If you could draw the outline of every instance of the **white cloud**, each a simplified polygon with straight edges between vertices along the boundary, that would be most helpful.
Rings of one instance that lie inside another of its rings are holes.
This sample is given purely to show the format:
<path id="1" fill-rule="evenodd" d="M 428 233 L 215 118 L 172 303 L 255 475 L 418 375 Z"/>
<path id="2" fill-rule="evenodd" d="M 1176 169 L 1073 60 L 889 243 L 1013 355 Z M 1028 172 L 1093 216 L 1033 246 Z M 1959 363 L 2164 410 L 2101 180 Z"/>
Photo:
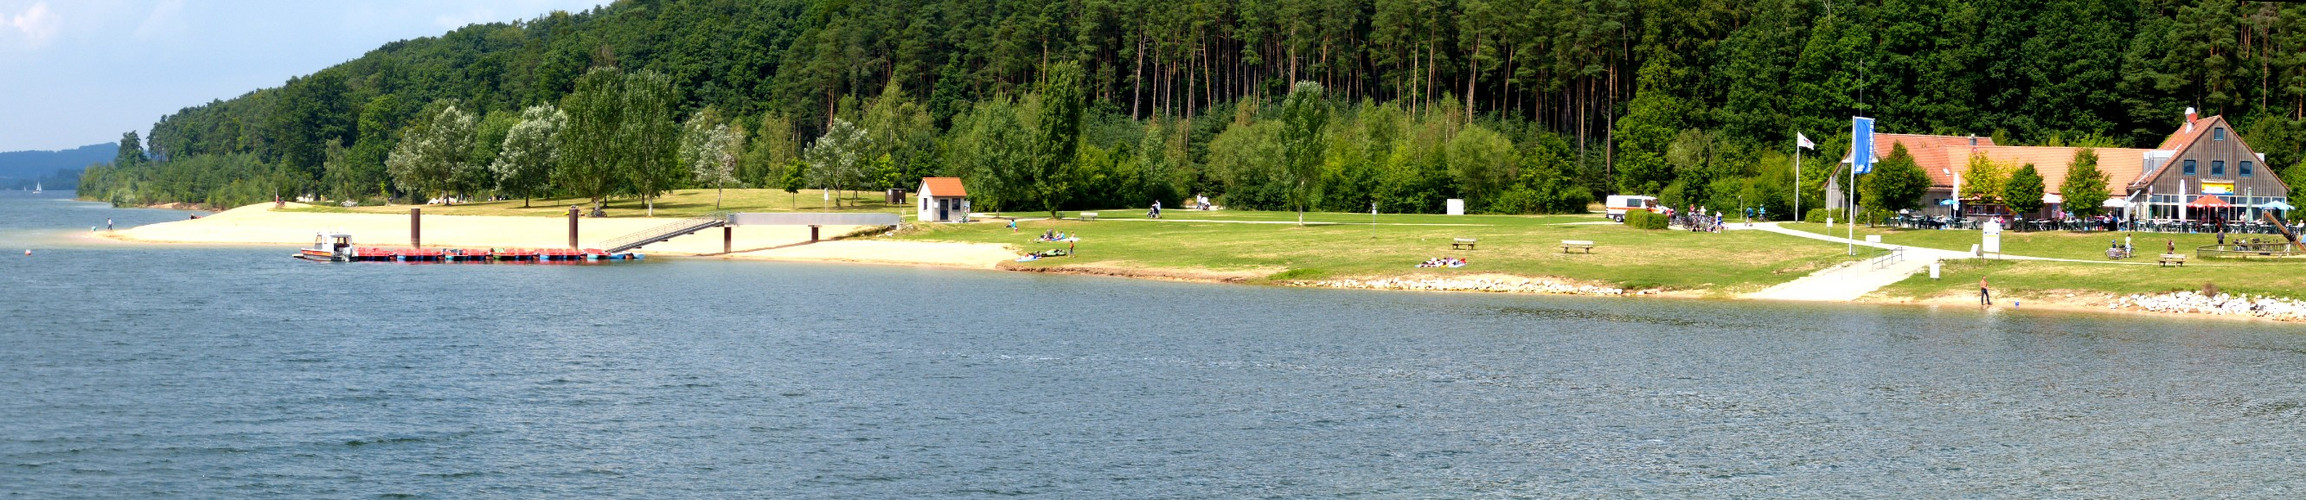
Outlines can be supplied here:
<path id="1" fill-rule="evenodd" d="M 55 37 L 61 25 L 61 18 L 51 10 L 45 2 L 38 2 L 20 13 L 4 16 L 5 26 L 11 32 L 9 38 L 20 38 L 23 42 L 23 46 L 29 48 L 42 46 Z"/>
<path id="2" fill-rule="evenodd" d="M 181 19 L 184 6 L 184 0 L 163 0 L 156 5 L 153 10 L 138 27 L 133 35 L 136 40 L 151 40 L 175 32 L 183 31 L 184 25 Z"/>

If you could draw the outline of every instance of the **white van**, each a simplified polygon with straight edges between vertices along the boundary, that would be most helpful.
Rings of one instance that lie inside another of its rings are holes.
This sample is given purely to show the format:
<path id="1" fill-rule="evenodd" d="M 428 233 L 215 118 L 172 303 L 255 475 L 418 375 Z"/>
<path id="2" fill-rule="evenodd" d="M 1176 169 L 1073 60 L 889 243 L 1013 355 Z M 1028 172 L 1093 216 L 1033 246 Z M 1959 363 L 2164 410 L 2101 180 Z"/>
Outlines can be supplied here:
<path id="1" fill-rule="evenodd" d="M 1607 215 L 1610 219 L 1622 222 L 1628 210 L 1648 211 L 1654 213 L 1660 212 L 1659 203 L 1656 197 L 1633 195 L 1611 195 L 1606 198 L 1605 206 Z"/>

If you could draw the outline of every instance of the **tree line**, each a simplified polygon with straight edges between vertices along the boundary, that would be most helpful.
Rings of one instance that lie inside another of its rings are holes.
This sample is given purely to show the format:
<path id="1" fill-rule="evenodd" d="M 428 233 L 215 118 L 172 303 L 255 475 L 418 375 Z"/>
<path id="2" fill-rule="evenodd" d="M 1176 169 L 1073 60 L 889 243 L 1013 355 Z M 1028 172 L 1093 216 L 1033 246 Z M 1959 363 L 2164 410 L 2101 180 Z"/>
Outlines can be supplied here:
<path id="1" fill-rule="evenodd" d="M 1819 185 L 1792 185 L 1792 136 L 1820 137 L 1825 157 L 1805 164 L 1801 179 L 1818 179 L 1845 144 L 1848 116 L 1875 116 L 1885 132 L 1992 134 L 1998 143 L 2149 147 L 2174 128 L 2185 106 L 2225 115 L 2277 166 L 2306 158 L 2306 7 L 2266 1 L 1888 0 L 1859 4 L 1793 0 L 1245 0 L 1232 2 L 956 0 L 629 0 L 579 13 L 556 12 L 523 22 L 467 26 L 438 37 L 400 41 L 277 87 L 183 109 L 155 123 L 141 158 L 86 172 L 82 194 L 123 203 L 253 201 L 280 194 L 412 200 L 458 194 L 633 196 L 692 186 L 905 188 L 923 175 L 956 175 L 990 188 L 982 206 L 995 209 L 1134 206 L 1201 193 L 1240 207 L 1438 212 L 1444 199 L 1463 198 L 1477 210 L 1512 213 L 1575 210 L 1600 193 L 1661 194 L 1669 201 L 1788 210 L 1794 189 L 1818 198 Z M 491 156 L 538 105 L 568 114 L 570 134 L 580 119 L 570 101 L 597 69 L 663 80 L 663 112 L 649 107 L 652 160 L 583 148 L 589 166 L 623 172 L 582 184 L 552 172 L 499 187 Z M 471 119 L 471 153 L 464 162 L 388 164 L 396 153 L 451 150 L 455 144 L 407 144 L 412 135 L 434 138 L 448 107 Z M 726 176 L 697 176 L 712 151 L 690 152 L 681 139 L 718 129 Z M 1292 128 L 1291 95 L 1316 87 L 1325 119 L 1314 129 Z M 462 177 L 403 185 L 393 172 L 462 166 Z M 1042 126 L 1050 111 L 1080 119 L 1073 134 Z M 1078 111 L 1045 109 L 1053 91 L 1081 97 Z"/>

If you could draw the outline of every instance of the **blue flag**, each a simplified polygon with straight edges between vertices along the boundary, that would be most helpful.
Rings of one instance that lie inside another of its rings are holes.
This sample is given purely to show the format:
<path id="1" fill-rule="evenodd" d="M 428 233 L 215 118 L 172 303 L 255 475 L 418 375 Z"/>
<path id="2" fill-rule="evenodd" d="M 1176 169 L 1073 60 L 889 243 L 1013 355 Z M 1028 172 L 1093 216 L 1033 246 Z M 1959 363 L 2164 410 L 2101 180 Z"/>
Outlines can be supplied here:
<path id="1" fill-rule="evenodd" d="M 1853 117 L 1853 131 L 1850 161 L 1855 174 L 1869 174 L 1875 162 L 1873 140 L 1873 119 L 1865 117 Z"/>

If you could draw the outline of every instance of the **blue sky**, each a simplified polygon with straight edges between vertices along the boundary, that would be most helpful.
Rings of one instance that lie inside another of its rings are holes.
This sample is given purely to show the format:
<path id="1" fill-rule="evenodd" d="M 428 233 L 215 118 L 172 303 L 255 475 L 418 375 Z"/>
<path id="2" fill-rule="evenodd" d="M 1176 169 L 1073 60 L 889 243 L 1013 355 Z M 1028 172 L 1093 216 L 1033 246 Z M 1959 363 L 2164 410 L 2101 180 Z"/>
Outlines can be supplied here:
<path id="1" fill-rule="evenodd" d="M 532 19 L 553 10 L 582 11 L 609 0 L 502 0 L 480 1 L 428 0 L 0 0 L 0 151 L 60 149 L 116 140 L 127 130 L 143 134 L 161 116 L 189 106 L 232 97 L 355 58 L 386 42 L 440 34 L 465 24 Z"/>

